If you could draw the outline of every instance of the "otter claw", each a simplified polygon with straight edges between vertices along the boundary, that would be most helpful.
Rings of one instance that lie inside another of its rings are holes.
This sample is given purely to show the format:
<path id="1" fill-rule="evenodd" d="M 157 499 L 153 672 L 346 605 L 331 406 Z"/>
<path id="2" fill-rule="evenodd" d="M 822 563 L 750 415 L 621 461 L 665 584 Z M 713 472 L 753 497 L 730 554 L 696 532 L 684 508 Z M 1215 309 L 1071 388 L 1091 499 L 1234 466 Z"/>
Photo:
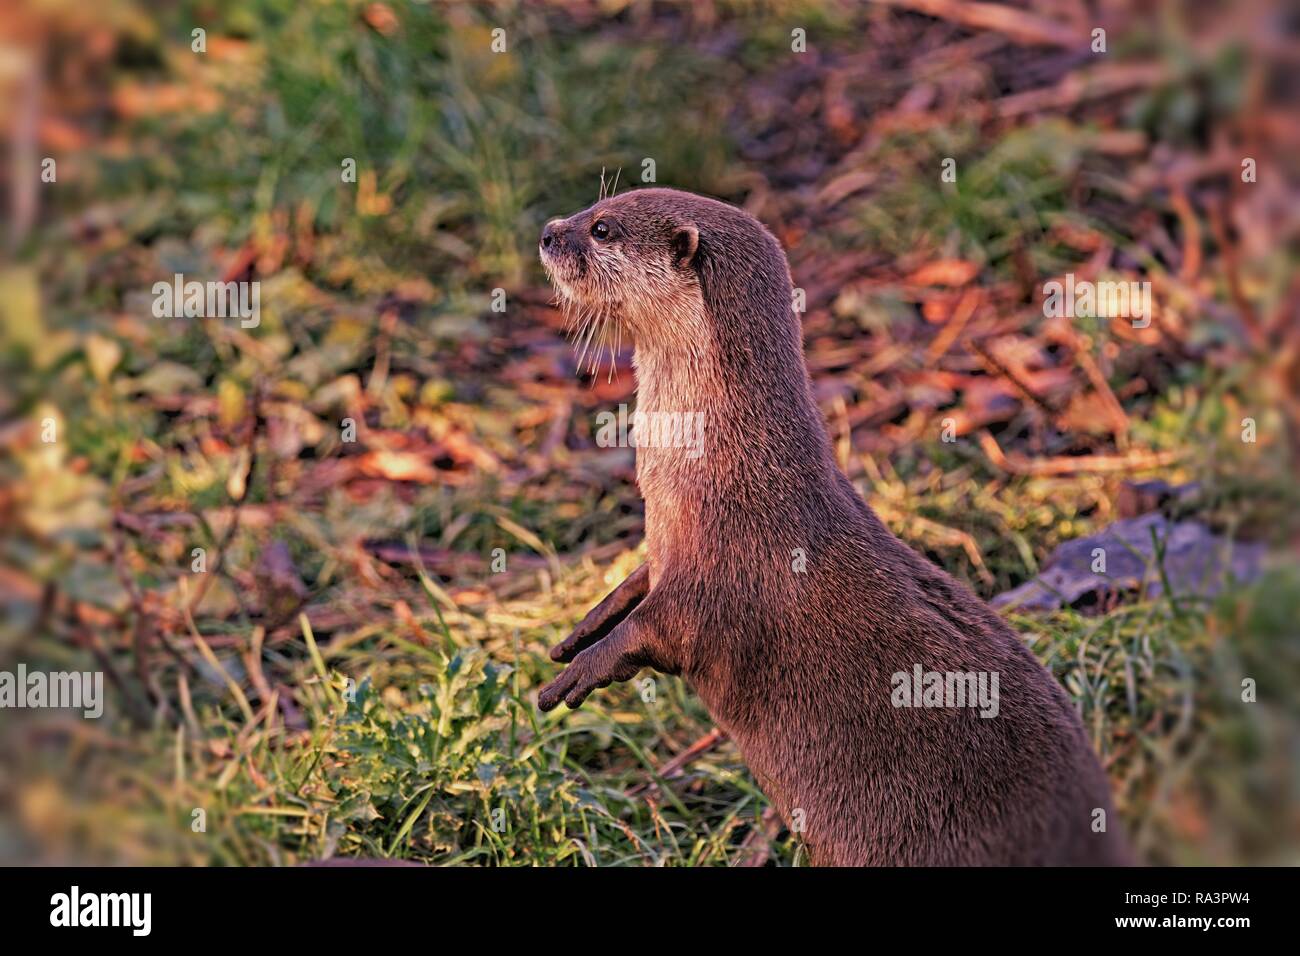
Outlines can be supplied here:
<path id="1" fill-rule="evenodd" d="M 630 635 L 625 631 L 621 636 L 613 634 L 605 641 L 581 651 L 565 669 L 538 694 L 538 708 L 544 712 L 554 709 L 562 700 L 572 709 L 576 709 L 594 690 L 606 687 L 612 683 L 629 680 L 637 674 L 644 662 L 626 651 L 623 646 Z"/>

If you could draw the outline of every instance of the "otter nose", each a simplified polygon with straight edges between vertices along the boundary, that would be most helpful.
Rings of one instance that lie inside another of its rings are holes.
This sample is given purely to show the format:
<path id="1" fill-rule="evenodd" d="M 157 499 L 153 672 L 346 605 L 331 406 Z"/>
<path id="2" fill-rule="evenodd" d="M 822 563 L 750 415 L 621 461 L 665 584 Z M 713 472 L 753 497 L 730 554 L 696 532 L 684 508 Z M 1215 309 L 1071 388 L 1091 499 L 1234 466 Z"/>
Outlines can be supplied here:
<path id="1" fill-rule="evenodd" d="M 549 248 L 553 243 L 557 241 L 560 235 L 560 226 L 564 220 L 555 219 L 548 222 L 543 229 L 541 236 L 541 244 L 543 248 Z"/>

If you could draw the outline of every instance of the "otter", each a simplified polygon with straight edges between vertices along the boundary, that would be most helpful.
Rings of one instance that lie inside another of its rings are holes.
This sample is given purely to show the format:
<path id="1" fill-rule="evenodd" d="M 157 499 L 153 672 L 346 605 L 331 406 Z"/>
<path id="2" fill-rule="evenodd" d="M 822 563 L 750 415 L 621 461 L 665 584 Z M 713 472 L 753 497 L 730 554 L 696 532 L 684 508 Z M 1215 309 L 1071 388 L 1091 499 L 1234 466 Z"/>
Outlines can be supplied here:
<path id="1" fill-rule="evenodd" d="M 550 655 L 567 666 L 537 695 L 540 710 L 579 706 L 594 690 L 632 678 L 644 667 L 685 678 L 730 738 L 791 831 L 799 834 L 814 865 L 1102 865 L 1128 862 L 1105 776 L 1066 693 L 997 614 L 959 582 L 893 536 L 839 469 L 810 385 L 787 259 L 778 241 L 751 215 L 722 201 L 664 188 L 643 188 L 604 198 L 582 212 L 546 223 L 538 248 L 546 271 L 584 342 L 608 340 L 614 329 L 631 335 L 639 414 L 702 414 L 702 452 L 692 457 L 671 442 L 635 441 L 637 482 L 644 499 L 647 560 L 585 617 Z"/>

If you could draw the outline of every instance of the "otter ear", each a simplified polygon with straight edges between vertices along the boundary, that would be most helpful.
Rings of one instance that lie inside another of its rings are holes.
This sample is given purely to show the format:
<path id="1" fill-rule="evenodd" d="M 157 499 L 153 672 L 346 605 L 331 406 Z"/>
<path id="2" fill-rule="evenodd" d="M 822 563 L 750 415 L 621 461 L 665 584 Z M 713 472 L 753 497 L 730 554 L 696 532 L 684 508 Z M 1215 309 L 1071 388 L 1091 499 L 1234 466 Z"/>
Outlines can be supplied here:
<path id="1" fill-rule="evenodd" d="M 696 226 L 688 224 L 677 227 L 673 234 L 672 245 L 674 260 L 677 265 L 684 266 L 690 265 L 694 258 L 698 248 L 699 232 Z"/>

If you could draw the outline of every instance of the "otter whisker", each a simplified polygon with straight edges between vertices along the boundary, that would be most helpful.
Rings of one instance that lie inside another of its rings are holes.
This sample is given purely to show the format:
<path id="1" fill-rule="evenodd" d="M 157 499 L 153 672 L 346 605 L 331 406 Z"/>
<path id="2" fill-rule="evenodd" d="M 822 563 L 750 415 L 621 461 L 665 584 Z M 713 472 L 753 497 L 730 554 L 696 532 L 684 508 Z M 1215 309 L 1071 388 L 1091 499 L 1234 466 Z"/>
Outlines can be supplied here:
<path id="1" fill-rule="evenodd" d="M 597 330 L 597 334 L 595 338 L 595 346 L 592 352 L 589 368 L 589 372 L 593 377 L 593 385 L 598 368 L 599 358 L 603 349 L 607 325 L 606 321 L 602 319 Z"/>
<path id="2" fill-rule="evenodd" d="M 588 330 L 577 361 L 578 368 L 581 369 L 585 357 L 597 327 L 601 324 L 599 314 L 594 314 L 592 318 L 584 327 Z"/>
<path id="3" fill-rule="evenodd" d="M 614 381 L 614 337 L 617 331 L 617 321 L 611 319 L 611 324 L 616 327 L 611 329 L 606 342 L 606 337 L 602 336 L 602 342 L 610 354 L 610 372 L 603 380 L 609 382 Z"/>
<path id="4" fill-rule="evenodd" d="M 621 323 L 618 319 L 614 319 L 612 323 L 614 327 L 610 338 L 609 349 L 610 361 L 609 372 L 607 378 L 607 383 L 612 383 L 616 376 L 617 351 L 621 343 Z"/>
<path id="5" fill-rule="evenodd" d="M 582 360 L 581 353 L 585 348 L 584 341 L 590 338 L 591 333 L 595 330 L 596 323 L 593 318 L 586 318 L 576 332 L 571 341 L 577 357 L 575 363 L 580 370 Z"/>
<path id="6" fill-rule="evenodd" d="M 611 362 L 611 372 L 616 371 L 613 367 L 616 360 L 617 355 L 622 353 L 623 323 L 620 321 L 616 323 L 616 332 L 617 336 L 615 357 Z"/>
<path id="7" fill-rule="evenodd" d="M 575 348 L 586 332 L 595 315 L 595 310 L 590 307 L 576 303 L 569 299 L 564 298 L 561 303 L 565 318 L 564 335 Z"/>
<path id="8" fill-rule="evenodd" d="M 610 332 L 610 326 L 613 320 L 607 316 L 601 328 L 598 346 L 595 354 L 593 358 L 593 375 L 598 375 L 599 369 L 600 359 L 602 352 L 609 348 L 608 340 Z M 612 352 L 611 354 L 611 379 L 612 381 Z"/>
<path id="9" fill-rule="evenodd" d="M 572 343 L 584 317 L 585 310 L 566 298 L 561 298 L 560 303 L 565 319 L 564 331 L 567 339 Z"/>

